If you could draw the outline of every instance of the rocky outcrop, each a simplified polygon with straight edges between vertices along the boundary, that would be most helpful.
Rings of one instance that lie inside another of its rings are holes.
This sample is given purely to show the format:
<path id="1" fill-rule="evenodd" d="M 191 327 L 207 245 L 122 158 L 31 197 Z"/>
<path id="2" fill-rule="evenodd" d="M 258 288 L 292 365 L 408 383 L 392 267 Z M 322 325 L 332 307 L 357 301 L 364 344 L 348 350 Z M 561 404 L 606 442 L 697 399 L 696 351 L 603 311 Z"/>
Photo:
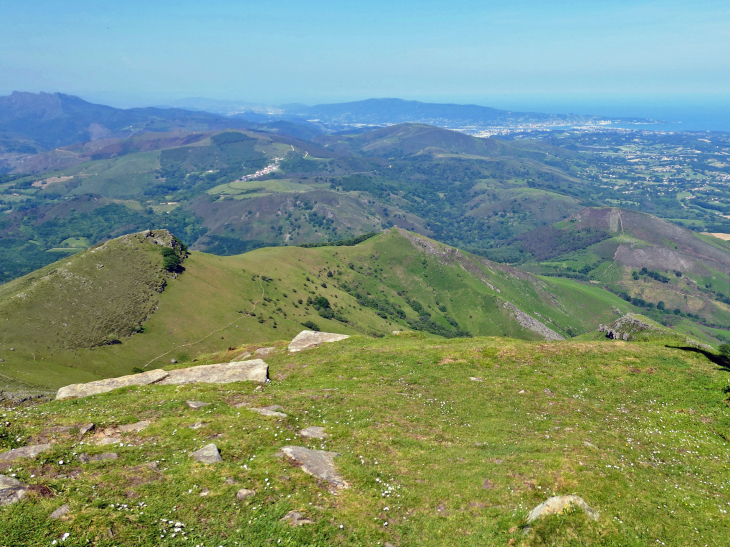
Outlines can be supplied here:
<path id="1" fill-rule="evenodd" d="M 295 463 L 301 465 L 302 470 L 307 473 L 328 483 L 337 488 L 345 488 L 349 487 L 348 483 L 343 479 L 337 471 L 334 465 L 334 460 L 339 454 L 335 452 L 316 450 L 312 450 L 305 447 L 293 446 L 287 446 L 282 449 L 283 454 Z"/>
<path id="2" fill-rule="evenodd" d="M 510 302 L 504 302 L 503 307 L 509 311 L 515 319 L 522 327 L 530 330 L 542 336 L 547 340 L 551 341 L 564 340 L 562 336 L 549 328 L 541 322 L 525 313 L 520 310 L 515 305 Z"/>
<path id="3" fill-rule="evenodd" d="M 262 359 L 253 360 L 200 366 L 168 371 L 160 369 L 150 371 L 143 373 L 97 381 L 83 384 L 73 384 L 59 389 L 56 396 L 57 400 L 75 397 L 84 397 L 108 392 L 121 387 L 141 386 L 153 384 L 166 385 L 182 385 L 194 383 L 230 383 L 242 381 L 251 381 L 264 384 L 268 379 L 268 365 Z"/>
<path id="4" fill-rule="evenodd" d="M 28 490 L 28 486 L 16 479 L 8 476 L 0 475 L 0 506 L 10 505 L 19 501 L 24 498 Z"/>
<path id="5" fill-rule="evenodd" d="M 630 314 L 627 314 L 607 325 L 600 324 L 598 328 L 598 332 L 605 332 L 607 338 L 615 340 L 622 340 L 626 341 L 631 340 L 632 335 L 642 332 L 660 332 L 663 330 L 636 318 Z"/>
<path id="6" fill-rule="evenodd" d="M 568 495 L 564 496 L 558 496 L 552 497 L 534 508 L 527 516 L 527 523 L 529 524 L 542 517 L 554 514 L 560 514 L 573 507 L 583 510 L 591 519 L 598 520 L 600 514 L 589 506 L 581 497 L 574 495 Z"/>
<path id="7" fill-rule="evenodd" d="M 0 461 L 12 461 L 21 458 L 34 458 L 41 453 L 51 449 L 52 448 L 52 444 L 42 444 L 40 445 L 26 446 L 7 451 L 0 454 Z"/>
<path id="8" fill-rule="evenodd" d="M 292 340 L 288 347 L 290 353 L 296 352 L 318 346 L 323 343 L 333 342 L 343 340 L 349 338 L 349 335 L 304 330 Z"/>

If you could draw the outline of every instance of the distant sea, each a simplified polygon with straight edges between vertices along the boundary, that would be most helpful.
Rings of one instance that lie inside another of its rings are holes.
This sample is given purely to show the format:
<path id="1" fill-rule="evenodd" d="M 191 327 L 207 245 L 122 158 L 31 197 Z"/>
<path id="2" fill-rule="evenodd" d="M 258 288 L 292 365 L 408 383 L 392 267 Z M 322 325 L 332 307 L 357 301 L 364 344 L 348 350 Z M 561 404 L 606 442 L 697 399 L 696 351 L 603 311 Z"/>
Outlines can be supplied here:
<path id="1" fill-rule="evenodd" d="M 569 113 L 621 118 L 642 118 L 661 121 L 655 124 L 614 124 L 607 127 L 615 127 L 661 131 L 721 131 L 730 132 L 730 94 L 726 97 L 714 96 L 710 98 L 692 97 L 682 100 L 667 100 L 646 98 L 636 101 L 631 99 L 598 101 L 584 100 L 531 100 L 523 99 L 516 104 L 505 97 L 488 105 L 515 111 L 526 111 L 552 113 Z"/>

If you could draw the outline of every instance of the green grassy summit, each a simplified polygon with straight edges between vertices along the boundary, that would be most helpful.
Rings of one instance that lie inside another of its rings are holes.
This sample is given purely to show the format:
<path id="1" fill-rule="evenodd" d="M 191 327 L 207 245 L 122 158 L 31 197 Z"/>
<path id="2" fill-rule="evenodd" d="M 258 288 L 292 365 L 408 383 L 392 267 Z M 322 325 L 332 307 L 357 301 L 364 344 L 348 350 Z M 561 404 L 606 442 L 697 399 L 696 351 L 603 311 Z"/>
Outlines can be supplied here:
<path id="1" fill-rule="evenodd" d="M 273 382 L 257 392 L 252 384 L 133 387 L 90 398 L 56 402 L 4 412 L 2 449 L 54 440 L 53 448 L 34 459 L 0 464 L 4 472 L 33 487 L 25 500 L 0 510 L 0 535 L 8 545 L 48 545 L 68 534 L 68 545 L 317 545 L 480 546 L 484 545 L 573 546 L 721 545 L 729 533 L 730 496 L 727 467 L 730 462 L 727 363 L 712 355 L 659 342 L 560 341 L 551 343 L 501 338 L 446 339 L 418 333 L 378 338 L 360 336 L 291 355 L 281 348 L 266 356 Z M 337 452 L 335 467 L 350 487 L 331 492 L 329 487 L 277 455 L 281 448 L 292 445 Z M 552 495 L 577 494 L 601 515 L 596 522 L 578 511 L 539 520 L 523 535 L 527 512 Z M 96 446 L 92 432 L 79 440 L 79 425 L 94 422 L 98 431 L 142 420 L 151 422 L 143 431 L 122 434 L 122 444 Z M 219 448 L 224 462 L 211 465 L 195 463 L 189 454 L 212 442 Z M 286 418 L 266 417 L 239 406 L 240 402 L 255 407 L 282 405 Z M 309 426 L 323 427 L 328 436 L 324 440 L 303 439 L 298 432 Z M 280 520 L 293 510 L 312 522 L 295 528 Z M 48 520 L 48 514 L 67 503 L 71 510 L 62 520 Z M 235 493 L 244 488 L 257 492 L 245 501 L 237 501 Z M 200 363 L 221 362 L 228 354 L 201 356 Z M 113 451 L 118 459 L 81 460 Z M 196 410 L 187 407 L 187 399 L 211 404 Z"/>
<path id="2" fill-rule="evenodd" d="M 631 310 L 631 306 L 616 296 L 595 287 L 570 280 L 539 278 L 400 229 L 390 229 L 354 246 L 264 248 L 228 258 L 192 251 L 178 273 L 165 270 L 159 247 L 140 235 L 126 236 L 77 254 L 0 288 L 0 355 L 4 380 L 45 389 L 129 373 L 136 367 L 149 370 L 174 360 L 189 363 L 197 354 L 293 337 L 311 323 L 323 331 L 381 336 L 397 331 L 421 331 L 448 338 L 470 336 L 508 336 L 533 340 L 565 338 L 589 332 Z"/>

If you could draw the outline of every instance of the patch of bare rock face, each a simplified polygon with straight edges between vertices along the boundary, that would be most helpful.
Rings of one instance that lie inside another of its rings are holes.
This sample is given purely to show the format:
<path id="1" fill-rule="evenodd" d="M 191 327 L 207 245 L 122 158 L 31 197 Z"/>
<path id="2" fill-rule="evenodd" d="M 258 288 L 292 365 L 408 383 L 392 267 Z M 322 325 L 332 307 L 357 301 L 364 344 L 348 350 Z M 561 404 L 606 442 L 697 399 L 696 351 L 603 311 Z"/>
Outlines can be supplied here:
<path id="1" fill-rule="evenodd" d="M 503 307 L 508 310 L 522 327 L 530 330 L 544 337 L 546 340 L 551 341 L 564 340 L 563 337 L 536 319 L 535 319 L 522 311 L 510 302 L 504 302 Z"/>
<path id="2" fill-rule="evenodd" d="M 555 496 L 550 498 L 537 506 L 528 514 L 527 523 L 529 524 L 542 517 L 554 514 L 560 514 L 573 507 L 583 510 L 591 519 L 598 520 L 600 514 L 589 506 L 581 497 L 574 495 L 568 495 L 564 496 Z"/>
<path id="3" fill-rule="evenodd" d="M 143 373 L 79 384 L 73 384 L 59 389 L 56 396 L 57 400 L 75 397 L 84 397 L 108 392 L 118 388 L 132 386 L 141 386 L 153 384 L 164 385 L 184 385 L 194 383 L 210 383 L 223 384 L 244 381 L 251 381 L 263 384 L 268 380 L 268 365 L 261 359 L 235 362 L 221 364 L 205 365 L 169 371 L 160 370 L 154 370 Z"/>
<path id="4" fill-rule="evenodd" d="M 292 353 L 319 346 L 319 344 L 339 341 L 349 338 L 349 335 L 304 330 L 297 335 L 288 346 L 288 350 Z"/>
<path id="5" fill-rule="evenodd" d="M 28 486 L 16 479 L 8 476 L 0 475 L 0 506 L 10 505 L 19 501 L 24 498 L 28 490 Z"/>
<path id="6" fill-rule="evenodd" d="M 347 488 L 350 486 L 337 471 L 334 464 L 334 460 L 339 454 L 335 452 L 316 450 L 312 450 L 305 447 L 293 446 L 285 446 L 281 451 L 285 456 L 295 463 L 301 465 L 302 470 L 307 473 L 328 483 L 337 488 Z"/>
<path id="7" fill-rule="evenodd" d="M 0 461 L 12 461 L 21 458 L 34 458 L 38 455 L 52 448 L 52 444 L 42 444 L 40 445 L 26 446 L 7 451 L 0 454 Z"/>

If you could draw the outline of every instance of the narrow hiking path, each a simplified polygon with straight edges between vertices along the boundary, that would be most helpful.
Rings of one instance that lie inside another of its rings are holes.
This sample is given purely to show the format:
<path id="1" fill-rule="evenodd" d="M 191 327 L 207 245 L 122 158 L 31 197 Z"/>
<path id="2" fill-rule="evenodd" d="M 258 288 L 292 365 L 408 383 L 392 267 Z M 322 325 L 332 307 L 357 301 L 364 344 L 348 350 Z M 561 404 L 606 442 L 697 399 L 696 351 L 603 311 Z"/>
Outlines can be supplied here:
<path id="1" fill-rule="evenodd" d="M 162 354 L 152 359 L 141 368 L 146 369 L 151 364 L 157 360 L 179 349 L 187 347 L 191 347 L 211 337 L 211 336 L 228 328 L 239 320 L 240 316 L 235 319 L 226 325 L 209 333 L 208 335 L 196 341 L 178 345 L 174 347 Z M 252 308 L 247 315 L 251 315 L 255 311 L 256 307 L 265 297 L 265 289 L 263 283 L 262 276 L 259 276 L 259 280 L 261 291 L 261 295 L 260 299 L 254 302 Z"/>

